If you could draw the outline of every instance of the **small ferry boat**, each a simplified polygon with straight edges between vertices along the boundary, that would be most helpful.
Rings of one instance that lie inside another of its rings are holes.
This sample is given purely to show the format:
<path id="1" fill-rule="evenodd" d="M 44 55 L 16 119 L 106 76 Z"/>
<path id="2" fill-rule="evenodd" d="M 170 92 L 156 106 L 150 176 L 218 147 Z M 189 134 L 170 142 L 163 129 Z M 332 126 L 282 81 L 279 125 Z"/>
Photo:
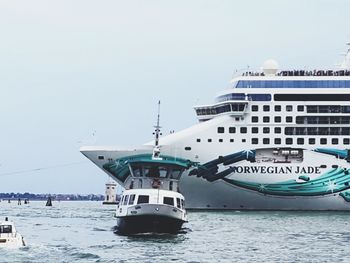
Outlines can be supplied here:
<path id="1" fill-rule="evenodd" d="M 122 234 L 155 233 L 177 233 L 187 220 L 184 197 L 179 191 L 179 181 L 182 173 L 192 165 L 190 161 L 169 156 L 162 156 L 160 150 L 158 143 L 160 133 L 159 118 L 159 112 L 155 134 L 155 145 L 153 150 L 153 154 L 142 154 L 124 159 L 117 164 L 113 162 L 106 165 L 104 169 L 113 171 L 124 179 L 124 185 L 125 189 L 116 210 L 117 226 L 117 233 Z"/>
<path id="2" fill-rule="evenodd" d="M 17 232 L 13 222 L 10 221 L 9 222 L 7 216 L 4 221 L 0 221 L 0 248 L 19 248 L 25 246 L 25 243 L 23 237 Z"/>

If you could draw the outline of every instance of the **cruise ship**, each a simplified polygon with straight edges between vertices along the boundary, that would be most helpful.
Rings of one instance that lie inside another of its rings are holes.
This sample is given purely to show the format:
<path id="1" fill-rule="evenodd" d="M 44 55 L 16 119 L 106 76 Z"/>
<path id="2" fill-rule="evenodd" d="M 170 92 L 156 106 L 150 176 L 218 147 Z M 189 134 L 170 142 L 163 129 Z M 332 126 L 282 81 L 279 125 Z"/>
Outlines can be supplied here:
<path id="1" fill-rule="evenodd" d="M 191 169 L 183 175 L 180 184 L 180 191 L 185 196 L 187 209 L 279 210 L 350 210 L 350 48 L 342 65 L 337 70 L 280 70 L 277 61 L 267 60 L 259 72 L 245 72 L 234 77 L 230 83 L 230 88 L 219 93 L 212 104 L 195 106 L 194 109 L 199 122 L 186 129 L 161 137 L 159 143 L 163 156 L 187 162 Z M 153 141 L 135 148 L 125 149 L 110 147 L 84 146 L 79 151 L 125 188 L 129 189 L 131 183 L 126 180 L 132 171 L 129 167 L 130 161 L 152 155 Z M 147 176 L 146 168 L 133 176 Z"/>

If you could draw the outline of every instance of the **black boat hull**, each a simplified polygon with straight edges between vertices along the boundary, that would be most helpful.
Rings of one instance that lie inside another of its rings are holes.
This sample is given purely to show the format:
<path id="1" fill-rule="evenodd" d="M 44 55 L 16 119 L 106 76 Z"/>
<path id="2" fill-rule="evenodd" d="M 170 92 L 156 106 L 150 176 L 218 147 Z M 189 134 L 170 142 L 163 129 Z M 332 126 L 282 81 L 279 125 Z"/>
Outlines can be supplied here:
<path id="1" fill-rule="evenodd" d="M 134 216 L 126 216 L 117 218 L 117 233 L 119 234 L 126 235 L 142 233 L 165 233 L 176 234 L 180 230 L 182 226 L 185 221 L 175 218 L 165 216 L 155 215 L 136 215 Z"/>

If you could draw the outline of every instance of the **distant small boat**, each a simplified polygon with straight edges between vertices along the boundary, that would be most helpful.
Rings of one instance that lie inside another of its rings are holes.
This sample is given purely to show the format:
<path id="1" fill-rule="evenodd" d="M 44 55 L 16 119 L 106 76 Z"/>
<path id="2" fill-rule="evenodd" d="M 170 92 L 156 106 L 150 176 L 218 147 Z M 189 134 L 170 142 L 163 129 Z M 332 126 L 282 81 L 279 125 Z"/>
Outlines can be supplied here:
<path id="1" fill-rule="evenodd" d="M 52 201 L 51 197 L 49 197 L 46 203 L 46 206 L 52 206 Z"/>
<path id="2" fill-rule="evenodd" d="M 0 221 L 0 248 L 19 248 L 25 246 L 25 243 L 23 237 L 17 232 L 13 222 L 9 221 L 7 217 L 6 216 L 5 221 Z"/>

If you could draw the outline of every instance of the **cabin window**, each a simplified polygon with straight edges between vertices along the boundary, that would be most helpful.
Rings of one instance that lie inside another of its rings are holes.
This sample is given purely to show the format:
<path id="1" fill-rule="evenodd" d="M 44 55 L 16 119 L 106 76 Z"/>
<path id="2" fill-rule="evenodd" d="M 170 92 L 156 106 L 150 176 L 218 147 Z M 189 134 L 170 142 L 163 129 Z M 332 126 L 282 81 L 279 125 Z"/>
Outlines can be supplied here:
<path id="1" fill-rule="evenodd" d="M 196 141 L 198 142 L 201 142 L 201 139 L 199 138 L 198 137 Z"/>
<path id="2" fill-rule="evenodd" d="M 128 203 L 129 195 L 126 195 L 124 199 L 123 205 L 127 205 Z"/>
<path id="3" fill-rule="evenodd" d="M 258 105 L 252 105 L 252 111 L 257 112 L 259 108 Z"/>
<path id="4" fill-rule="evenodd" d="M 240 133 L 247 133 L 247 127 L 241 127 L 240 129 Z"/>
<path id="5" fill-rule="evenodd" d="M 322 145 L 327 144 L 327 139 L 325 138 L 321 138 L 320 140 L 320 144 L 324 144 Z"/>
<path id="6" fill-rule="evenodd" d="M 286 122 L 289 123 L 291 123 L 293 119 L 292 116 L 287 116 L 286 118 Z"/>
<path id="7" fill-rule="evenodd" d="M 184 148 L 186 151 L 190 151 L 191 149 L 192 148 L 188 146 Z"/>
<path id="8" fill-rule="evenodd" d="M 176 198 L 177 207 L 180 208 L 181 208 L 181 202 L 180 198 Z"/>
<path id="9" fill-rule="evenodd" d="M 258 121 L 258 116 L 252 116 L 251 120 L 253 123 L 257 123 Z"/>
<path id="10" fill-rule="evenodd" d="M 280 112 L 281 110 L 281 105 L 275 105 L 274 108 L 275 112 Z"/>
<path id="11" fill-rule="evenodd" d="M 270 133 L 270 128 L 268 127 L 264 127 L 263 129 L 263 133 L 266 133 L 264 134 L 269 133 Z"/>
<path id="12" fill-rule="evenodd" d="M 139 195 L 138 198 L 137 204 L 149 203 L 149 196 L 147 195 Z"/>
<path id="13" fill-rule="evenodd" d="M 133 205 L 134 203 L 135 198 L 135 194 L 134 194 L 130 195 L 130 196 L 129 200 L 128 205 Z"/>
<path id="14" fill-rule="evenodd" d="M 281 116 L 275 116 L 274 119 L 275 123 L 280 123 L 281 121 Z"/>
<path id="15" fill-rule="evenodd" d="M 310 145 L 314 145 L 315 143 L 315 138 L 309 138 L 309 143 Z"/>
<path id="16" fill-rule="evenodd" d="M 218 127 L 217 130 L 218 133 L 224 133 L 224 127 Z"/>
<path id="17" fill-rule="evenodd" d="M 252 127 L 251 130 L 252 133 L 257 134 L 258 132 L 258 127 Z"/>
<path id="18" fill-rule="evenodd" d="M 169 205 L 174 206 L 174 199 L 171 197 L 163 197 L 163 204 L 165 204 Z"/>
<path id="19" fill-rule="evenodd" d="M 1 225 L 0 228 L 0 234 L 7 234 L 12 233 L 12 226 L 10 225 Z"/>
<path id="20" fill-rule="evenodd" d="M 270 117 L 268 116 L 264 116 L 263 118 L 263 122 L 266 123 L 270 122 Z"/>
<path id="21" fill-rule="evenodd" d="M 212 139 L 208 139 L 208 142 L 212 142 Z"/>
<path id="22" fill-rule="evenodd" d="M 177 169 L 174 168 L 171 173 L 170 178 L 173 179 L 179 179 L 181 175 L 182 171 L 183 170 Z"/>
<path id="23" fill-rule="evenodd" d="M 281 138 L 275 138 L 274 140 L 275 144 L 281 144 Z"/>
<path id="24" fill-rule="evenodd" d="M 242 143 L 243 141 L 245 144 L 246 140 L 247 139 L 242 139 Z"/>
<path id="25" fill-rule="evenodd" d="M 100 155 L 98 157 L 99 160 L 104 160 L 104 156 Z"/>
<path id="26" fill-rule="evenodd" d="M 252 138 L 252 144 L 258 144 L 258 138 Z"/>
<path id="27" fill-rule="evenodd" d="M 304 110 L 304 105 L 298 105 L 297 108 L 298 113 L 299 112 L 303 112 Z"/>
<path id="28" fill-rule="evenodd" d="M 276 134 L 280 134 L 281 132 L 281 127 L 276 127 L 275 126 L 274 131 Z"/>
<path id="29" fill-rule="evenodd" d="M 235 133 L 236 131 L 236 127 L 229 127 L 229 133 Z"/>
<path id="30" fill-rule="evenodd" d="M 348 138 L 344 138 L 343 140 L 343 144 L 349 145 L 350 143 L 350 139 Z"/>
<path id="31" fill-rule="evenodd" d="M 270 106 L 268 105 L 264 105 L 263 107 L 263 111 L 266 112 L 270 111 Z"/>
<path id="32" fill-rule="evenodd" d="M 166 178 L 168 173 L 168 169 L 165 167 L 159 167 L 159 177 L 162 178 Z"/>
<path id="33" fill-rule="evenodd" d="M 299 145 L 303 145 L 304 143 L 304 138 L 297 138 L 297 144 Z"/>
<path id="34" fill-rule="evenodd" d="M 219 139 L 218 141 L 222 143 L 223 141 L 223 139 Z"/>
<path id="35" fill-rule="evenodd" d="M 234 139 L 230 139 L 230 142 L 233 143 L 234 141 Z"/>
<path id="36" fill-rule="evenodd" d="M 286 105 L 286 111 L 289 112 L 293 111 L 293 106 L 291 105 Z"/>
<path id="37" fill-rule="evenodd" d="M 289 145 L 293 144 L 293 139 L 291 138 L 286 138 L 286 144 Z"/>
<path id="38" fill-rule="evenodd" d="M 338 138 L 332 138 L 332 144 L 334 145 L 338 144 Z"/>
<path id="39" fill-rule="evenodd" d="M 268 138 L 263 138 L 263 144 L 270 144 L 270 139 Z"/>
<path id="40" fill-rule="evenodd" d="M 183 199 L 181 199 L 181 207 L 184 208 L 185 207 L 185 203 Z"/>

